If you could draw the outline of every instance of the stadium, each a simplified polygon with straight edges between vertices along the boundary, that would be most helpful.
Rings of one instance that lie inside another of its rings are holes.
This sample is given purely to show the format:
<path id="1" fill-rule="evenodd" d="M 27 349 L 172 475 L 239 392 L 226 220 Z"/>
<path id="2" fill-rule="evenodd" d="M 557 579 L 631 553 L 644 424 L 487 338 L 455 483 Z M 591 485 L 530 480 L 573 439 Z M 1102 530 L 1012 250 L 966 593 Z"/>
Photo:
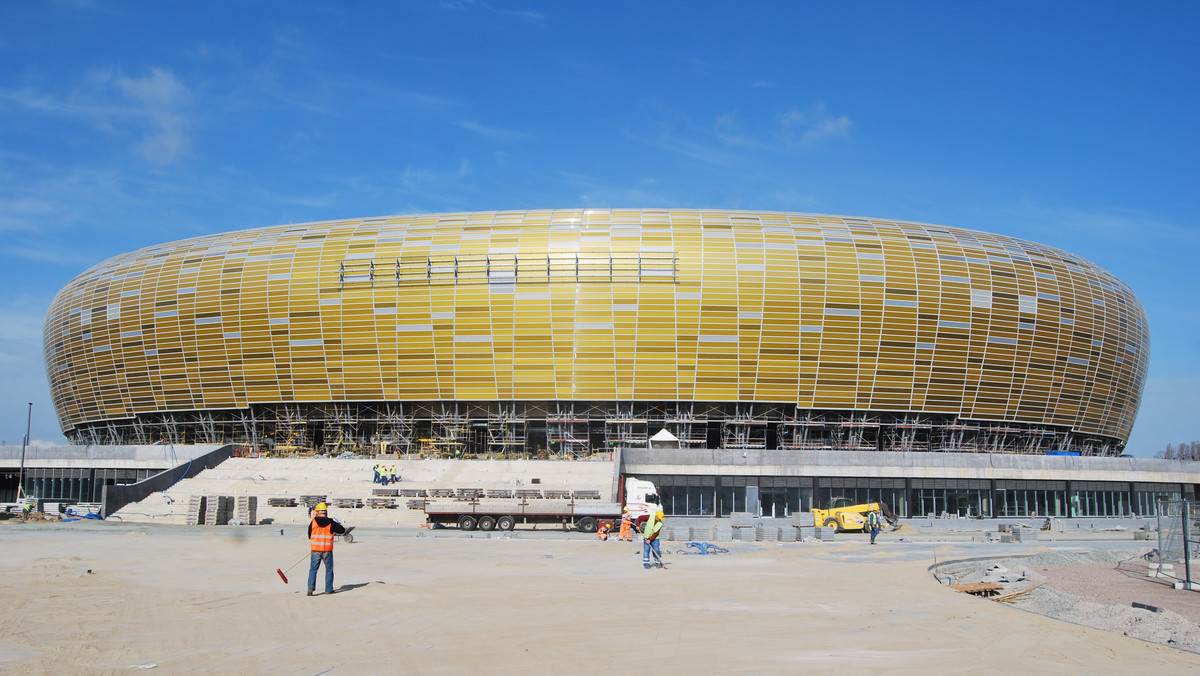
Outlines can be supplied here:
<path id="1" fill-rule="evenodd" d="M 955 509 L 955 501 L 996 514 L 1013 492 L 1013 510 L 1067 509 L 1075 470 L 1052 463 L 1086 461 L 1089 472 L 1120 456 L 1131 431 L 1146 376 L 1150 344 L 1146 314 L 1128 286 L 1088 260 L 1045 245 L 978 231 L 889 220 L 778 212 L 666 209 L 573 209 L 410 215 L 255 228 L 152 246 L 98 263 L 66 285 L 52 303 L 45 322 L 45 357 L 54 405 L 64 434 L 74 444 L 240 444 L 270 454 L 390 453 L 445 458 L 582 458 L 621 451 L 628 466 L 655 477 L 678 513 L 722 514 L 755 499 L 785 512 L 835 493 L 887 498 L 903 512 Z M 1191 484 L 1139 485 L 1131 477 L 1102 472 L 1087 478 L 1121 510 L 1163 494 L 1192 494 Z M 1034 477 L 1022 462 L 1051 463 L 1046 486 L 1000 486 Z M 981 468 L 1000 455 L 1016 463 L 1009 474 Z M 951 455 L 963 466 L 952 471 L 931 471 Z M 656 450 L 655 435 L 673 448 Z"/>

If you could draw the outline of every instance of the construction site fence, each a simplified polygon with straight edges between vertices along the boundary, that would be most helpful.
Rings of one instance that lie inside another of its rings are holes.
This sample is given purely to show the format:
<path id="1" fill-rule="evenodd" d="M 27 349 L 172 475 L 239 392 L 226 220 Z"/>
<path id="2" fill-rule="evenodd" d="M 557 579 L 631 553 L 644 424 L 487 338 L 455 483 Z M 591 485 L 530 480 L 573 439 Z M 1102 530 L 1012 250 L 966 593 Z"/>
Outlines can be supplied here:
<path id="1" fill-rule="evenodd" d="M 1185 589 L 1200 590 L 1197 578 L 1200 574 L 1200 522 L 1197 512 L 1197 502 L 1190 500 L 1163 501 L 1159 503 L 1157 522 L 1158 530 L 1158 546 L 1151 561 L 1158 564 L 1157 578 L 1179 581 Z"/>

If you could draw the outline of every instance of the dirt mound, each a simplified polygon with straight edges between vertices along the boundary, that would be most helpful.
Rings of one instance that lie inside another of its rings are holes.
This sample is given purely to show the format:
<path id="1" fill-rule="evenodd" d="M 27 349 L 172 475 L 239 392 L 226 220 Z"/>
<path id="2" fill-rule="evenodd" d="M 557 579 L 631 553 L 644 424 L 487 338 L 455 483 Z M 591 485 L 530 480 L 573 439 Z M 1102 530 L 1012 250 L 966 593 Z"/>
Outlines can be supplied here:
<path id="1" fill-rule="evenodd" d="M 953 562 L 939 566 L 938 574 L 952 577 L 957 584 L 988 582 L 1002 586 L 996 598 L 1026 592 L 1007 601 L 1015 607 L 1052 618 L 1128 636 L 1149 642 L 1200 653 L 1200 613 L 1196 612 L 1195 592 L 1179 590 L 1146 577 L 1145 548 L 1141 551 L 1118 550 L 1044 551 L 1029 556 Z M 1134 603 L 1151 606 L 1155 609 L 1134 607 Z"/>

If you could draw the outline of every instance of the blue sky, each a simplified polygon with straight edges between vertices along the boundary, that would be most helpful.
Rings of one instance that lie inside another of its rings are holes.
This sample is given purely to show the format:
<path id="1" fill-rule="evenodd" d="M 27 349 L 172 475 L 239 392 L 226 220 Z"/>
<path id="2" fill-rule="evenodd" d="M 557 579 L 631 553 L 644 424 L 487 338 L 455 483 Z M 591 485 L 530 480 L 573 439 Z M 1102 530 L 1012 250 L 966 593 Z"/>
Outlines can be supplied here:
<path id="1" fill-rule="evenodd" d="M 984 230 L 1046 243 L 1088 257 L 1129 284 L 1145 305 L 1153 332 L 1150 377 L 1128 452 L 1149 457 L 1171 443 L 1200 440 L 1200 318 L 1197 314 L 1200 193 L 1200 3 L 1021 3 L 411 2 L 0 2 L 0 409 L 0 442 L 20 444 L 33 401 L 33 441 L 61 442 L 44 372 L 40 337 L 45 311 L 58 289 L 95 262 L 148 245 L 211 233 L 284 223 L 423 212 L 570 207 L 703 207 L 801 211 L 893 218 Z"/>

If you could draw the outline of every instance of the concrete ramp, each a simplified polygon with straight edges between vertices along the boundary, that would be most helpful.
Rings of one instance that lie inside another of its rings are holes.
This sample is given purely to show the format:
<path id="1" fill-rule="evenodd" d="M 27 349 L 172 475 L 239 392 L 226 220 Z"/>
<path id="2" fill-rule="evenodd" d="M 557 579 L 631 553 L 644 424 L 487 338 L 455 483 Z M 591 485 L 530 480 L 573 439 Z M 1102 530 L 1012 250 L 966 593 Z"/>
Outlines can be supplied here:
<path id="1" fill-rule="evenodd" d="M 409 492 L 434 490 L 537 490 L 551 494 L 571 494 L 584 491 L 597 493 L 604 500 L 612 499 L 616 463 L 609 461 L 527 460 L 444 460 L 300 458 L 232 458 L 116 512 L 124 521 L 185 524 L 192 495 L 257 496 L 257 521 L 269 524 L 305 524 L 310 518 L 303 504 L 304 496 L 324 496 L 329 503 L 331 516 L 348 525 L 416 525 L 424 522 L 424 512 L 407 508 Z M 394 463 L 401 481 L 384 487 L 373 483 L 373 466 L 378 462 L 390 469 Z M 272 507 L 272 499 L 296 499 L 296 507 Z M 381 500 L 396 505 L 390 508 L 371 508 L 370 503 Z M 362 503 L 363 507 L 337 507 L 337 500 Z M 378 495 L 376 491 L 387 491 L 387 496 Z"/>

